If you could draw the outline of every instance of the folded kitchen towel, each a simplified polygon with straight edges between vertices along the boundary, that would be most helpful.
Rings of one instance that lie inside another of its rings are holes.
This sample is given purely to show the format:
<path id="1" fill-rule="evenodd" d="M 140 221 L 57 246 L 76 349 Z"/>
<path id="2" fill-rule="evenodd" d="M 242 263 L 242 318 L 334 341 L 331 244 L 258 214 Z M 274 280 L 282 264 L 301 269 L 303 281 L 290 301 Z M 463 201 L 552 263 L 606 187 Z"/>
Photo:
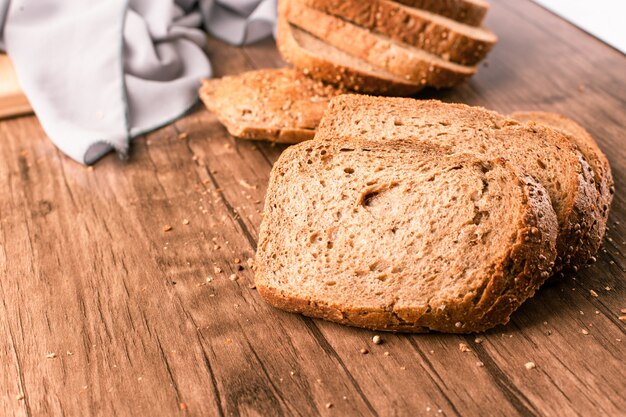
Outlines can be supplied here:
<path id="1" fill-rule="evenodd" d="M 21 85 L 48 136 L 65 153 L 80 163 L 91 164 L 113 148 L 123 157 L 127 155 L 130 139 L 168 123 L 181 116 L 196 102 L 200 79 L 211 76 L 211 65 L 205 52 L 206 38 L 201 26 L 213 35 L 232 44 L 242 44 L 256 41 L 271 34 L 275 22 L 276 0 L 49 0 L 0 0 L 0 48 L 6 51 L 13 62 Z"/>

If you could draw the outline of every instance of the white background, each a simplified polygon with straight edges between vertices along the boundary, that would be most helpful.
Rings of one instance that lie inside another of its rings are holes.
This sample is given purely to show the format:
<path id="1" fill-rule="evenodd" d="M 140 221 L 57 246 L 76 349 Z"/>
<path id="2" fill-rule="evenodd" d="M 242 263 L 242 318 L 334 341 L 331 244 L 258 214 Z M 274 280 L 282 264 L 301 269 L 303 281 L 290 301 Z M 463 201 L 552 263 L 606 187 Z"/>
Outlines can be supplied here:
<path id="1" fill-rule="evenodd" d="M 538 3 L 607 43 L 626 54 L 626 0 L 533 0 Z"/>

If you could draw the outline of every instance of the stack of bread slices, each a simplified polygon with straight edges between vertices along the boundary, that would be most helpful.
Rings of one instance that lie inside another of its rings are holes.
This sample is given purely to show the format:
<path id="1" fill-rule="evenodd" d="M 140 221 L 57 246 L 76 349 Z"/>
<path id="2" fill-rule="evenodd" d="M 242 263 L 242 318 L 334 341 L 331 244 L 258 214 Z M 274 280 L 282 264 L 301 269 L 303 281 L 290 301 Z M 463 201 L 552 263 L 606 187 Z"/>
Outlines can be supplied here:
<path id="1" fill-rule="evenodd" d="M 343 95 L 333 98 L 314 139 L 286 149 L 272 169 L 256 258 L 256 288 L 275 307 L 346 324 L 384 330 L 423 332 L 430 330 L 463 333 L 483 331 L 503 322 L 550 277 L 594 261 L 604 235 L 614 187 L 608 161 L 589 134 L 582 127 L 562 116 L 546 113 L 518 113 L 508 117 L 481 108 L 435 101 L 353 95 Z"/>
<path id="2" fill-rule="evenodd" d="M 446 88 L 459 84 L 477 72 L 477 65 L 490 51 L 498 38 L 481 24 L 489 6 L 482 0 L 280 0 L 277 34 L 277 45 L 283 57 L 294 68 L 266 69 L 205 81 L 200 91 L 201 99 L 234 136 L 247 139 L 260 139 L 288 143 L 295 143 L 311 138 L 329 100 L 336 95 L 348 91 L 380 95 L 403 96 L 415 94 L 425 87 Z M 316 109 L 308 114 L 301 109 Z"/>

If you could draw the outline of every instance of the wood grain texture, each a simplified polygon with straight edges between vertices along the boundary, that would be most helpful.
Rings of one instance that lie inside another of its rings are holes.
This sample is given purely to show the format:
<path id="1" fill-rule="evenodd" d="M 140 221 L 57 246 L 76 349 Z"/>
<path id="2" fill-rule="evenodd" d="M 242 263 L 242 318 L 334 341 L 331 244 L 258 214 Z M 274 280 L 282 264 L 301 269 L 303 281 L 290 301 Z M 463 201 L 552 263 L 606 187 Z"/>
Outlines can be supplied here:
<path id="1" fill-rule="evenodd" d="M 253 274 L 246 262 L 254 254 L 269 169 L 284 147 L 236 140 L 201 106 L 174 124 L 135 141 L 130 161 L 121 161 L 111 154 L 91 169 L 79 166 L 53 148 L 33 116 L 0 121 L 0 332 L 0 414 L 10 416 L 181 416 L 422 416 L 532 416 L 618 416 L 626 414 L 626 323 L 618 319 L 626 305 L 626 150 L 624 134 L 626 119 L 625 57 L 528 1 L 493 1 L 487 23 L 501 39 L 478 75 L 461 87 L 446 92 L 426 91 L 422 96 L 479 105 L 504 112 L 528 109 L 558 111 L 574 118 L 590 130 L 607 153 L 614 171 L 616 190 L 606 241 L 596 264 L 567 279 L 548 284 L 514 315 L 511 323 L 479 336 L 483 341 L 475 344 L 475 336 L 384 334 L 381 346 L 372 344 L 373 333 L 280 312 L 266 305 L 251 287 Z M 283 65 L 270 40 L 241 50 L 210 40 L 211 56 L 217 75 L 236 73 L 252 68 Z M 466 343 L 471 351 L 461 352 L 458 344 Z M 537 368 L 526 370 L 525 363 L 533 361 Z"/>

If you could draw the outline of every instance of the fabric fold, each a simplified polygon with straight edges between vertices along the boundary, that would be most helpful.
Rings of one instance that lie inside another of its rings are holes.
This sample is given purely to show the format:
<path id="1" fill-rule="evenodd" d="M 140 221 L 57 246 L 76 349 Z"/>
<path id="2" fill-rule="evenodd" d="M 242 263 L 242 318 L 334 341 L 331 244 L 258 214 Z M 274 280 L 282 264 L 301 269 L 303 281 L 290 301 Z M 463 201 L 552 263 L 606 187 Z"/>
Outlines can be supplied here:
<path id="1" fill-rule="evenodd" d="M 257 41 L 272 33 L 276 11 L 275 0 L 234 0 L 219 2 L 211 0 L 108 0 L 104 2 L 86 2 L 82 0 L 0 0 L 0 45 L 11 57 L 21 85 L 48 136 L 63 152 L 78 162 L 90 164 L 114 148 L 121 156 L 127 155 L 130 139 L 171 122 L 183 114 L 195 104 L 201 79 L 213 76 L 206 52 L 206 35 L 200 28 L 203 23 L 211 34 L 227 42 L 238 45 Z"/>

